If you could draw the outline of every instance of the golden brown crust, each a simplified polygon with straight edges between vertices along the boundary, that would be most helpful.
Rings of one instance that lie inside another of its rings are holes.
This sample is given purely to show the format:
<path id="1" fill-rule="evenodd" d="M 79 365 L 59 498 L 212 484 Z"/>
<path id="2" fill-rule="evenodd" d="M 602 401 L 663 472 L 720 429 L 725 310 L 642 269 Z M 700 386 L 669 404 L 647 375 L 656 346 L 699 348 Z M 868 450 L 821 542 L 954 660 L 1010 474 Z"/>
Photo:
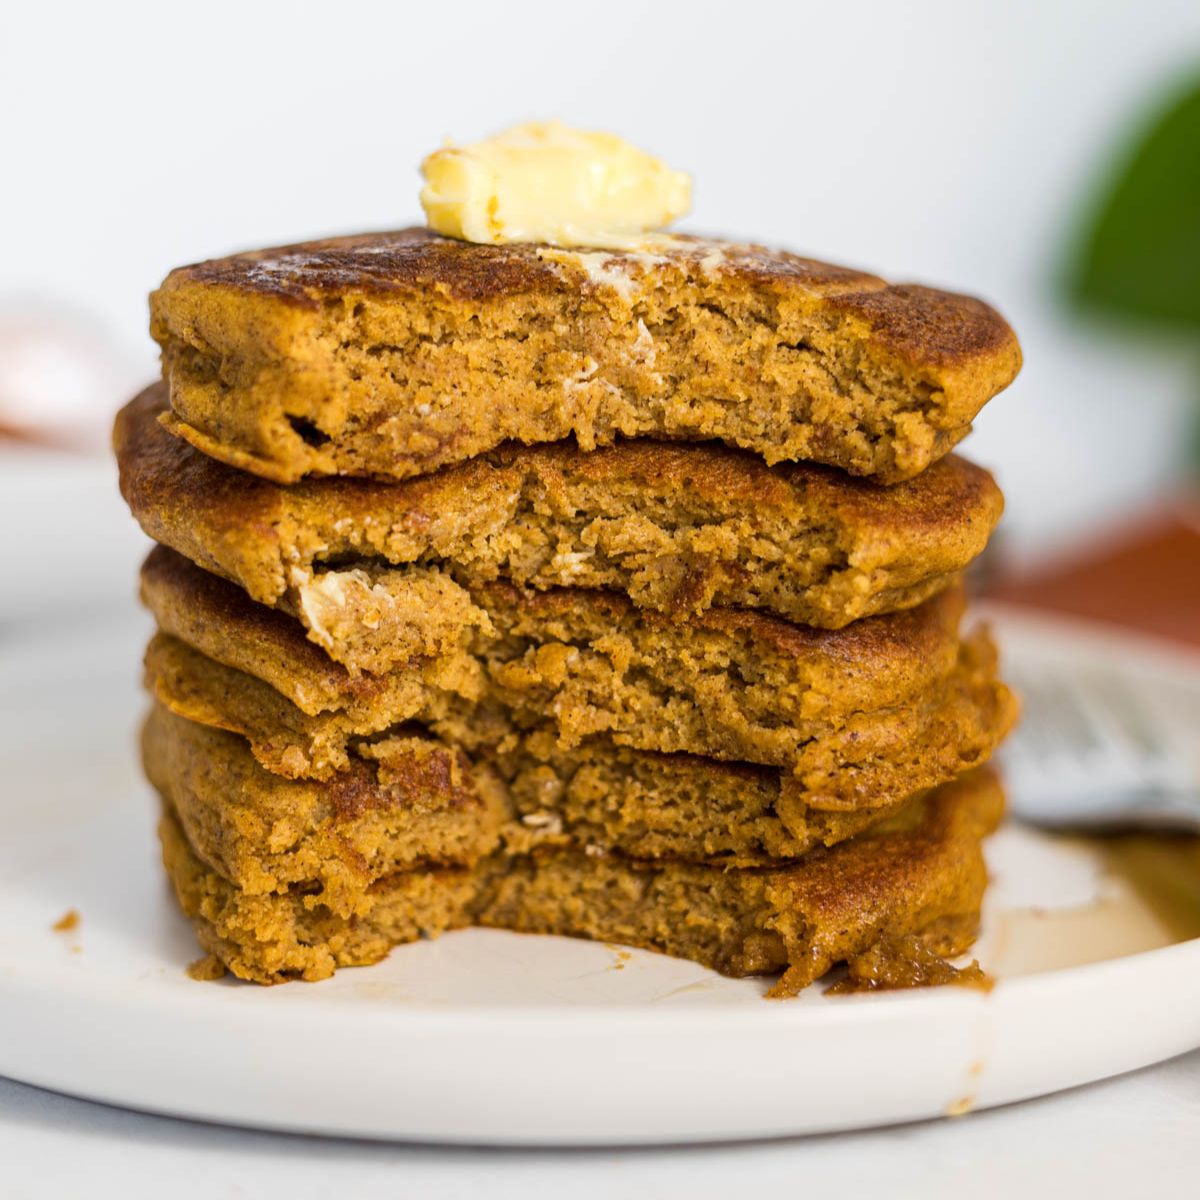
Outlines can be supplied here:
<path id="1" fill-rule="evenodd" d="M 168 426 L 207 454 L 285 483 L 313 473 L 404 478 L 479 455 L 510 439 L 532 444 L 576 436 L 585 450 L 626 435 L 721 440 L 775 461 L 812 460 L 891 482 L 911 478 L 951 449 L 984 403 L 1012 380 L 1020 366 L 1020 348 L 1003 318 L 980 301 L 913 285 L 890 285 L 873 276 L 754 246 L 681 238 L 652 254 L 579 253 L 534 246 L 477 246 L 410 229 L 254 252 L 175 270 L 152 297 L 152 332 L 163 348 L 172 409 Z"/>
<path id="2" fill-rule="evenodd" d="M 205 567 L 238 583 L 256 600 L 275 605 L 287 596 L 290 579 L 325 562 L 442 563 L 468 581 L 505 577 L 529 586 L 615 587 L 641 606 L 684 617 L 714 605 L 763 608 L 804 623 L 835 629 L 862 617 L 918 604 L 979 554 L 1002 511 L 1002 496 L 988 472 L 952 455 L 911 481 L 887 489 L 815 465 L 783 464 L 771 469 L 750 454 L 710 445 L 681 446 L 636 440 L 584 455 L 572 443 L 533 447 L 510 446 L 420 479 L 391 483 L 339 478 L 307 481 L 286 488 L 211 460 L 160 426 L 166 393 L 161 383 L 146 390 L 120 412 L 114 432 L 122 492 L 146 533 Z"/>
<path id="3" fill-rule="evenodd" d="M 882 949 L 891 960 L 886 986 L 919 986 L 950 981 L 954 971 L 930 970 L 930 960 L 953 958 L 967 950 L 974 939 L 988 876 L 980 842 L 998 826 L 1004 811 L 1004 795 L 994 774 L 987 770 L 969 773 L 929 795 L 924 820 L 901 815 L 894 830 L 882 825 L 811 860 L 788 877 L 777 882 L 774 901 L 783 915 L 777 927 L 792 947 L 786 971 L 770 993 L 775 999 L 793 996 L 844 960 L 855 975 L 857 960 L 878 958 Z M 975 983 L 977 969 L 967 971 L 967 983 Z"/>
<path id="4" fill-rule="evenodd" d="M 974 297 L 941 291 L 917 284 L 898 284 L 886 288 L 850 292 L 830 298 L 830 306 L 836 310 L 860 317 L 868 323 L 873 338 L 887 345 L 890 351 L 914 364 L 922 363 L 947 368 L 1011 350 L 1016 345 L 1006 322 L 988 305 Z"/>

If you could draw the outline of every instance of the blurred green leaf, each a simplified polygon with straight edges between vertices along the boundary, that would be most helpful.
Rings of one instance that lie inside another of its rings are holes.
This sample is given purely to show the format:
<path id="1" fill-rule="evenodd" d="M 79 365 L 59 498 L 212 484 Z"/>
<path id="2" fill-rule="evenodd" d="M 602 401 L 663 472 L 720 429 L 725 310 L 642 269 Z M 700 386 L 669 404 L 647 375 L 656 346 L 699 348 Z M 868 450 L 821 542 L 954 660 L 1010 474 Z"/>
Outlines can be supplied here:
<path id="1" fill-rule="evenodd" d="M 1085 230 L 1076 261 L 1067 281 L 1068 297 L 1079 306 L 1128 317 L 1200 328 L 1200 79 L 1192 79 L 1147 128 L 1104 195 L 1090 225 Z"/>

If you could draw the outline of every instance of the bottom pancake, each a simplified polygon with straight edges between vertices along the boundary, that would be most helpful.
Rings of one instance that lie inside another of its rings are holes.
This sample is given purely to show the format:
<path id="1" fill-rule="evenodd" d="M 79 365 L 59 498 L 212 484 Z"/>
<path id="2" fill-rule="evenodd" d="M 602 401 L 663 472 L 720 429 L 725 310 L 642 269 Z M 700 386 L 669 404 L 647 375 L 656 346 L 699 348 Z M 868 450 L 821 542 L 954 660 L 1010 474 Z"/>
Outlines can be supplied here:
<path id="1" fill-rule="evenodd" d="M 398 872 L 374 890 L 369 911 L 362 919 L 338 916 L 307 893 L 295 889 L 284 894 L 250 895 L 233 885 L 196 858 L 175 815 L 167 807 L 159 825 L 164 865 L 182 910 L 191 921 L 201 946 L 237 977 L 266 985 L 298 979 L 313 981 L 331 976 L 336 967 L 366 965 L 382 959 L 393 946 L 470 924 L 470 908 L 478 887 L 475 874 L 469 867 Z"/>
<path id="2" fill-rule="evenodd" d="M 355 917 L 339 916 L 307 890 L 249 896 L 196 857 L 169 805 L 160 826 L 164 862 L 180 902 L 205 949 L 241 978 L 267 983 L 328 977 L 336 967 L 377 962 L 390 946 L 472 923 L 526 932 L 579 936 L 649 948 L 702 963 L 730 976 L 783 973 L 770 995 L 791 996 L 843 961 L 854 979 L 877 985 L 900 986 L 946 982 L 956 974 L 944 959 L 966 951 L 975 935 L 986 876 L 980 842 L 1000 818 L 1004 800 L 993 774 L 980 770 L 937 790 L 861 835 L 784 867 L 732 869 L 674 861 L 647 862 L 571 849 L 543 849 L 515 858 L 496 856 L 477 867 L 402 871 L 374 883 Z"/>
<path id="3" fill-rule="evenodd" d="M 321 905 L 340 916 L 351 916 L 369 901 L 369 890 L 377 880 L 415 867 L 472 866 L 498 848 L 502 829 L 510 818 L 507 789 L 488 766 L 471 763 L 461 750 L 419 733 L 392 736 L 364 746 L 348 768 L 324 783 L 280 778 L 260 767 L 243 738 L 181 718 L 154 704 L 142 731 L 142 760 L 147 777 L 173 811 L 198 859 L 248 895 L 275 893 L 297 887 L 320 896 Z"/>
<path id="4" fill-rule="evenodd" d="M 790 997 L 844 962 L 852 977 L 874 986 L 907 986 L 950 981 L 956 973 L 944 960 L 964 952 L 975 939 L 987 876 L 980 843 L 1001 819 L 1004 798 L 994 775 L 982 770 L 941 788 L 861 836 L 777 869 L 723 869 L 677 862 L 635 863 L 612 856 L 595 857 L 575 852 L 531 855 L 487 868 L 476 909 L 477 923 L 523 932 L 567 935 L 637 946 L 696 961 L 731 977 L 783 972 L 769 995 Z"/>

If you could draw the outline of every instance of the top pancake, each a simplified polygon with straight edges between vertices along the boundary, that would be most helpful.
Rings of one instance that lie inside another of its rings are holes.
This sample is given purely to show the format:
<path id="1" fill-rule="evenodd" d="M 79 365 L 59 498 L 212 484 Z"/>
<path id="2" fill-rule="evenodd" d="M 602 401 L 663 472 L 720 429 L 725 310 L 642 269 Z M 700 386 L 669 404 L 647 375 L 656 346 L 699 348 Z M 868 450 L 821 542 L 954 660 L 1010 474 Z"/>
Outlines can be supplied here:
<path id="1" fill-rule="evenodd" d="M 151 298 L 152 332 L 162 347 L 174 429 L 206 452 L 242 468 L 286 483 L 312 473 L 405 478 L 480 454 L 507 440 L 535 443 L 575 436 L 585 450 L 623 435 L 722 440 L 773 461 L 814 460 L 889 482 L 911 477 L 942 456 L 964 435 L 980 407 L 1014 378 L 1021 352 L 1005 320 L 979 300 L 915 285 L 891 285 L 874 276 L 759 247 L 685 237 L 666 239 L 650 253 L 565 251 L 534 245 L 482 246 L 410 228 L 240 254 L 173 271 Z"/>
<path id="2" fill-rule="evenodd" d="M 952 454 L 913 480 L 887 488 L 809 463 L 767 467 L 755 456 L 709 443 L 684 447 L 656 441 L 629 441 L 585 455 L 571 442 L 538 447 L 507 446 L 420 479 L 387 483 L 353 479 L 317 479 L 287 487 L 228 468 L 167 433 L 158 422 L 167 402 L 162 384 L 147 389 L 120 412 L 113 432 L 123 494 L 148 535 L 238 584 L 260 603 L 297 605 L 296 582 L 324 563 L 452 564 L 460 578 L 488 581 L 501 577 L 538 588 L 571 586 L 620 590 L 640 606 L 684 618 L 718 605 L 763 609 L 817 627 L 838 628 L 863 617 L 913 606 L 943 587 L 983 549 L 1004 503 L 989 473 Z"/>

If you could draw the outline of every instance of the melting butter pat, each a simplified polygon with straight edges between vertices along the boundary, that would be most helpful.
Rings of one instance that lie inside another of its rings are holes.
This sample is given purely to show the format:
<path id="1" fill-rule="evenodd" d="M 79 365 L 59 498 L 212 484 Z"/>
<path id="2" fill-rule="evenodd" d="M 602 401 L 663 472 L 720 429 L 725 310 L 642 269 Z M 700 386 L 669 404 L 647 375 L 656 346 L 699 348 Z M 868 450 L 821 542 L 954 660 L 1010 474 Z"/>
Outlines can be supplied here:
<path id="1" fill-rule="evenodd" d="M 449 145 L 428 156 L 421 166 L 426 183 L 420 197 L 430 227 L 443 235 L 479 243 L 536 242 L 562 247 L 637 248 L 651 231 L 662 229 L 690 209 L 691 179 L 611 133 L 578 131 L 558 121 L 520 125 L 486 140 L 459 147 Z"/>

